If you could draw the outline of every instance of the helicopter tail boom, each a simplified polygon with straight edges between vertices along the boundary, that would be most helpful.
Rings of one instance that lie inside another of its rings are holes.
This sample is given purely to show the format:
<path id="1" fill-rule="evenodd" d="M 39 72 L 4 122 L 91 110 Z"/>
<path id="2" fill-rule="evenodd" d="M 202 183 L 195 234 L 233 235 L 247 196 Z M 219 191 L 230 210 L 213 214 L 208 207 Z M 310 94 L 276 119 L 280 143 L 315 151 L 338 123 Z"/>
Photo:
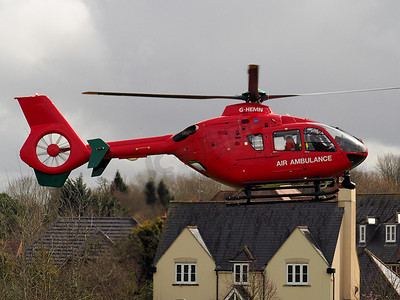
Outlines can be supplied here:
<path id="1" fill-rule="evenodd" d="M 87 162 L 89 159 L 91 151 L 89 145 L 86 145 L 69 124 L 48 97 L 43 95 L 38 95 L 31 97 L 16 97 L 30 127 L 31 131 L 20 151 L 20 156 L 22 160 L 34 169 L 38 180 L 41 185 L 58 187 L 63 185 L 69 174 L 72 170 Z"/>

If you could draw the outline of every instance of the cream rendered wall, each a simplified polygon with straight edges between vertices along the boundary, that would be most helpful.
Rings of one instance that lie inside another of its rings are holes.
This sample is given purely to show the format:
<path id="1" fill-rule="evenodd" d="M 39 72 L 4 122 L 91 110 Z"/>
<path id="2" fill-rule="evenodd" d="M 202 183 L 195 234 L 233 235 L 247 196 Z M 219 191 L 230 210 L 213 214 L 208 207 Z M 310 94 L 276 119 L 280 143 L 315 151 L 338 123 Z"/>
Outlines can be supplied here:
<path id="1" fill-rule="evenodd" d="M 216 281 L 215 264 L 213 259 L 189 230 L 188 228 L 185 228 L 160 259 L 156 266 L 156 271 L 153 276 L 153 300 L 174 300 L 178 299 L 195 300 L 207 300 L 216 298 Z M 175 262 L 197 262 L 197 286 L 175 285 Z"/>
<path id="2" fill-rule="evenodd" d="M 234 287 L 238 288 L 238 285 L 234 285 L 234 276 L 233 271 L 229 272 L 230 271 L 219 271 L 218 274 L 218 300 L 223 300 L 231 291 Z M 249 284 L 243 286 L 248 290 L 249 294 L 254 296 L 254 299 L 262 299 L 262 289 L 263 275 L 259 272 L 250 272 L 248 278 Z M 251 263 L 249 263 L 250 269 L 251 267 Z"/>
<path id="3" fill-rule="evenodd" d="M 234 286 L 233 285 L 233 272 L 221 271 L 218 274 L 218 291 L 219 293 L 218 298 L 219 300 L 224 299 Z"/>
<path id="4" fill-rule="evenodd" d="M 332 283 L 334 277 L 334 296 L 335 296 L 334 300 L 339 300 L 343 298 L 341 298 L 342 278 L 342 273 L 341 271 L 343 258 L 342 260 L 342 252 L 343 244 L 342 246 L 343 236 L 343 220 L 342 222 L 341 229 L 340 229 L 336 246 L 334 256 L 332 263 L 332 266 L 336 271 L 333 278 L 333 274 L 332 277 Z M 333 299 L 333 293 L 330 298 L 331 299 Z"/>
<path id="5" fill-rule="evenodd" d="M 329 266 L 327 262 L 308 240 L 300 230 L 300 227 L 297 227 L 272 258 L 266 267 L 266 271 L 271 281 L 276 285 L 278 297 L 283 300 L 293 300 L 311 299 L 326 300 L 331 299 L 331 276 L 326 271 Z M 305 286 L 291 286 L 286 284 L 286 263 L 308 263 L 309 267 L 309 285 Z"/>

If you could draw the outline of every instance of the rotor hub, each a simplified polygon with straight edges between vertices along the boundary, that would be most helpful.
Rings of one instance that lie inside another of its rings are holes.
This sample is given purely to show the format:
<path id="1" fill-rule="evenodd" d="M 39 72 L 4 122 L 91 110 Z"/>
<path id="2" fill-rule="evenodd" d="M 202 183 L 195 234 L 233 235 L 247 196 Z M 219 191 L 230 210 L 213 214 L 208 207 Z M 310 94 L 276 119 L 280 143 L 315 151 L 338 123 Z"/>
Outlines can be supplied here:
<path id="1" fill-rule="evenodd" d="M 58 145 L 55 144 L 51 144 L 47 147 L 47 151 L 48 155 L 53 156 L 51 157 L 55 157 L 60 154 L 60 149 Z"/>
<path id="2" fill-rule="evenodd" d="M 257 90 L 259 91 L 255 94 L 254 94 L 249 91 L 242 93 L 242 100 L 247 101 L 245 102 L 257 103 L 261 104 L 263 102 L 268 99 L 268 96 L 264 90 L 260 89 Z"/>

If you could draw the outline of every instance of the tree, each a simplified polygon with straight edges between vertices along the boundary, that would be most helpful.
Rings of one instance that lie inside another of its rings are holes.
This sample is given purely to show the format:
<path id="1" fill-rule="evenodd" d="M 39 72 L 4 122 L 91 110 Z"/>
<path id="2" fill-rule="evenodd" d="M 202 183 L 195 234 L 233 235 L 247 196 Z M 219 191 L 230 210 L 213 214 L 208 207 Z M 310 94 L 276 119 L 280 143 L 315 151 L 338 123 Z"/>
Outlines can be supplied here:
<path id="1" fill-rule="evenodd" d="M 146 200 L 147 204 L 152 205 L 154 205 L 157 201 L 156 191 L 155 184 L 153 179 L 149 179 L 145 185 L 145 192 Z"/>
<path id="2" fill-rule="evenodd" d="M 119 171 L 117 170 L 113 181 L 111 185 L 111 192 L 115 192 L 116 191 L 124 193 L 128 190 L 128 186 L 127 185 L 124 181 Z"/>
<path id="3" fill-rule="evenodd" d="M 29 288 L 29 298 L 34 299 L 56 299 L 60 297 L 60 293 L 58 281 L 59 281 L 60 269 L 56 267 L 53 263 L 52 257 L 49 252 L 44 249 L 40 249 L 42 250 L 36 252 L 27 269 L 27 275 L 28 273 L 27 281 Z"/>
<path id="4" fill-rule="evenodd" d="M 89 212 L 93 215 L 100 217 L 112 217 L 119 213 L 122 210 L 115 196 L 107 194 L 99 193 L 97 193 L 93 195 L 92 200 L 90 206 L 90 211 L 88 208 L 87 212 Z"/>
<path id="5" fill-rule="evenodd" d="M 351 171 L 352 180 L 357 184 L 357 193 L 400 193 L 400 155 L 389 153 L 378 157 L 374 170 L 367 170 L 361 166 Z"/>
<path id="6" fill-rule="evenodd" d="M 158 217 L 157 220 L 153 221 L 148 220 L 137 226 L 137 228 L 134 228 L 132 233 L 129 237 L 129 240 L 120 248 L 119 255 L 122 260 L 126 260 L 133 259 L 141 268 L 141 278 L 145 281 L 151 280 L 153 272 L 152 271 L 152 266 L 158 244 L 162 231 L 164 220 Z"/>
<path id="7" fill-rule="evenodd" d="M 163 206 L 167 206 L 169 202 L 173 200 L 174 198 L 170 193 L 168 189 L 163 180 L 161 180 L 158 185 L 157 189 L 157 193 L 159 201 L 160 201 Z"/>
<path id="8" fill-rule="evenodd" d="M 21 229 L 21 225 L 19 221 L 19 216 L 23 215 L 25 208 L 15 199 L 4 193 L 0 193 L 0 237 L 3 239 L 8 239 L 13 238 L 15 234 L 20 233 Z"/>
<path id="9" fill-rule="evenodd" d="M 351 178 L 356 184 L 357 193 L 361 194 L 378 193 L 396 193 L 400 192 L 400 187 L 387 180 L 382 178 L 382 177 L 378 172 L 374 171 L 367 171 L 359 167 L 351 171 Z"/>
<path id="10" fill-rule="evenodd" d="M 219 191 L 228 189 L 231 190 L 232 188 L 215 181 L 202 175 L 193 172 L 193 173 L 177 176 L 164 178 L 164 181 L 168 186 L 173 195 L 175 200 L 182 201 L 206 201 L 212 198 Z"/>
<path id="11" fill-rule="evenodd" d="M 77 178 L 72 180 L 70 179 L 67 180 L 64 185 L 61 189 L 61 194 L 59 200 L 58 211 L 60 215 L 83 216 L 90 205 L 91 204 L 92 196 L 91 190 L 89 189 L 83 181 L 82 174 Z"/>
<path id="12" fill-rule="evenodd" d="M 377 170 L 383 179 L 391 183 L 400 187 L 400 155 L 398 155 L 391 153 L 387 153 L 389 154 L 385 154 L 382 156 L 378 156 L 377 165 Z"/>

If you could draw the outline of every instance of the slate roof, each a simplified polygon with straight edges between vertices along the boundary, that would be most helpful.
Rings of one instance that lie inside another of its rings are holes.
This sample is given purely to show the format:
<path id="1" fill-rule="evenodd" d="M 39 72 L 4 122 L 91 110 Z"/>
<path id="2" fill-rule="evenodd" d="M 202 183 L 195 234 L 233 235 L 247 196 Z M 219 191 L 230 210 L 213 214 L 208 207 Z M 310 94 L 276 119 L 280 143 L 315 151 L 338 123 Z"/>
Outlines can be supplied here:
<path id="1" fill-rule="evenodd" d="M 358 257 L 360 266 L 362 266 L 360 274 L 360 294 L 364 297 L 361 299 L 364 299 L 372 293 L 372 295 L 379 295 L 381 299 L 400 299 L 399 295 L 397 294 L 396 287 L 390 284 L 388 279 L 384 275 L 382 271 L 374 260 L 373 254 L 367 250 L 361 252 Z"/>
<path id="2" fill-rule="evenodd" d="M 94 250 L 90 253 L 95 256 L 123 238 L 126 238 L 133 228 L 137 226 L 138 222 L 132 218 L 120 218 L 98 217 L 94 218 L 84 217 L 77 218 L 61 217 L 56 220 L 54 224 L 46 229 L 39 238 L 36 239 L 31 246 L 27 248 L 25 254 L 30 259 L 36 251 L 43 249 L 50 252 L 53 259 L 54 264 L 59 265 L 63 265 L 75 256 L 81 256 L 85 251 Z"/>
<path id="3" fill-rule="evenodd" d="M 360 267 L 361 279 L 361 294 L 368 294 L 371 289 L 376 289 L 377 285 L 375 281 L 379 280 L 380 286 L 390 290 L 390 285 L 379 270 L 374 261 L 368 253 L 370 252 L 385 264 L 394 264 L 399 262 L 400 240 L 400 226 L 397 226 L 396 235 L 396 243 L 385 243 L 385 223 L 396 224 L 396 212 L 400 212 L 400 195 L 396 194 L 371 194 L 369 195 L 357 195 L 357 247 Z M 366 216 L 376 217 L 378 221 L 376 225 L 367 225 L 366 232 L 366 243 L 359 243 L 359 225 L 366 224 Z"/>
<path id="4" fill-rule="evenodd" d="M 262 204 L 252 205 L 229 206 L 222 202 L 191 202 L 186 202 L 173 203 L 169 210 L 159 245 L 155 257 L 154 264 L 155 266 L 160 258 L 186 226 L 196 226 L 219 269 L 224 270 L 231 270 L 230 260 L 245 246 L 256 259 L 260 268 L 264 267 L 297 226 L 307 226 L 313 237 L 330 265 L 332 262 L 343 215 L 343 209 L 338 207 L 336 202 L 303 202 L 281 201 L 279 202 L 267 202 Z"/>
<path id="5" fill-rule="evenodd" d="M 400 212 L 400 194 L 372 194 L 368 195 L 357 195 L 357 224 L 365 223 L 365 216 L 373 216 L 378 217 L 380 223 L 395 223 L 396 212 Z"/>
<path id="6" fill-rule="evenodd" d="M 378 221 L 376 225 L 367 225 L 367 230 L 366 234 L 367 242 L 363 244 L 359 244 L 359 227 L 357 226 L 357 236 L 358 252 L 360 253 L 365 247 L 380 259 L 386 263 L 397 263 L 399 260 L 400 243 L 385 243 L 385 223 L 390 223 L 395 224 L 396 212 L 400 212 L 400 195 L 387 194 L 387 195 L 374 194 L 370 195 L 357 195 L 357 225 L 364 224 L 366 224 L 366 216 L 372 216 L 377 217 Z M 396 231 L 397 236 L 395 240 L 400 241 L 400 227 L 398 227 Z"/>

